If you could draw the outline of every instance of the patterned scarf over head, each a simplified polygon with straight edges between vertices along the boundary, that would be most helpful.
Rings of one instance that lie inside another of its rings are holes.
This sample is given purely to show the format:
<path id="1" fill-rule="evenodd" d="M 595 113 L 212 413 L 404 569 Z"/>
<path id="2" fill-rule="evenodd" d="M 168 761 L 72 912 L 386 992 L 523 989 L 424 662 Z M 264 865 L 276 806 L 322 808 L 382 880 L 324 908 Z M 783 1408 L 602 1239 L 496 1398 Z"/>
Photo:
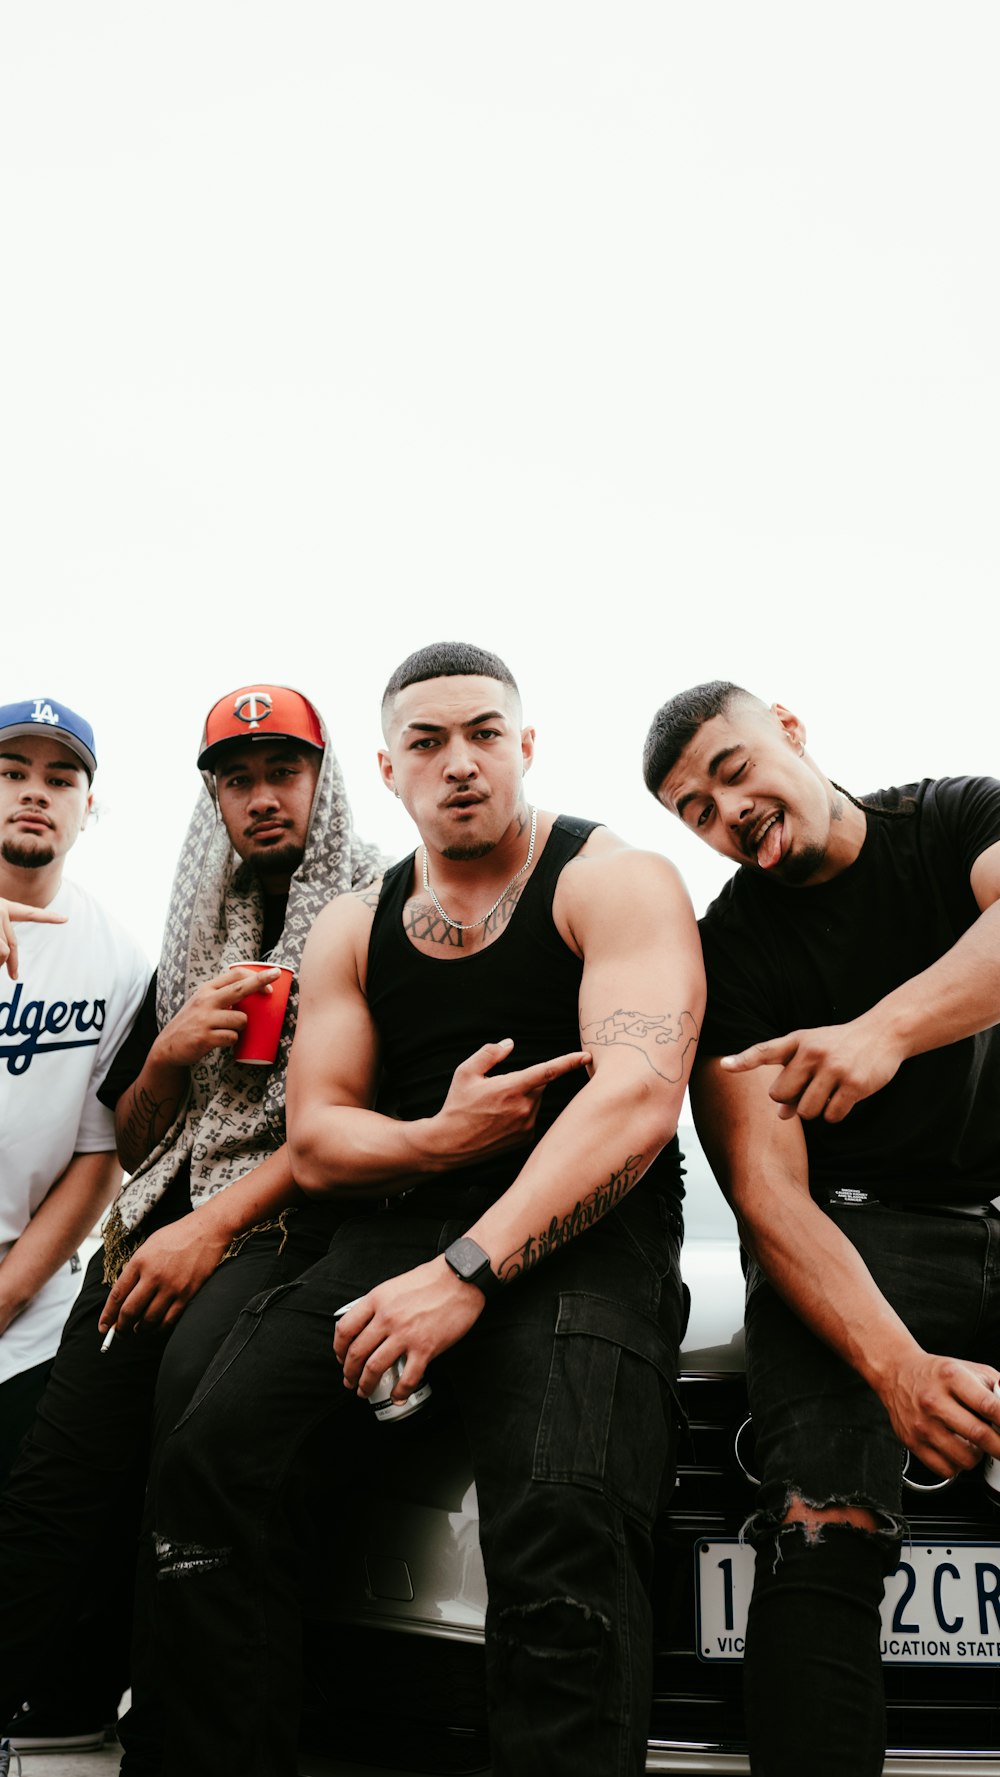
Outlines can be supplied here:
<path id="1" fill-rule="evenodd" d="M 285 1073 L 297 1015 L 299 965 L 306 938 L 321 909 L 339 893 L 369 885 L 381 876 L 391 860 L 356 837 L 341 771 L 321 721 L 325 748 L 313 802 L 303 861 L 292 877 L 283 930 L 268 959 L 296 970 L 275 1063 L 270 1069 L 235 1062 L 229 1049 L 213 1049 L 191 1068 L 189 1093 L 174 1123 L 124 1186 L 107 1219 L 104 1230 L 109 1270 L 117 1270 L 135 1243 L 130 1237 L 188 1159 L 193 1206 L 252 1171 L 285 1142 Z M 218 811 L 213 775 L 204 771 L 205 789 L 200 795 L 181 851 L 171 893 L 158 972 L 156 1017 L 161 1031 L 196 990 L 237 962 L 261 958 L 265 902 L 258 878 L 237 856 Z"/>

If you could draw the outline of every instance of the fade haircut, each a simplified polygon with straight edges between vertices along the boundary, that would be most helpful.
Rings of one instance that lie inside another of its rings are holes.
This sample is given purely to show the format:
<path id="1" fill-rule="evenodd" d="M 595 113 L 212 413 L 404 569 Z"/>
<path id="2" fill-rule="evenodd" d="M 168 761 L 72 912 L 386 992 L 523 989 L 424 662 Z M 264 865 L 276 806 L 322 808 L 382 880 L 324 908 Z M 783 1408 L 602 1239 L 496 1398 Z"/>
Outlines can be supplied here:
<path id="1" fill-rule="evenodd" d="M 392 674 L 383 693 L 382 704 L 383 719 L 396 697 L 409 685 L 441 677 L 456 676 L 473 676 L 489 678 L 509 686 L 520 704 L 520 692 L 511 671 L 497 655 L 472 644 L 457 642 L 439 642 L 427 646 L 409 655 Z"/>
<path id="2" fill-rule="evenodd" d="M 649 728 L 643 750 L 643 773 L 646 786 L 656 798 L 666 775 L 674 766 L 686 747 L 706 722 L 729 711 L 736 701 L 746 701 L 764 708 L 763 701 L 742 687 L 730 681 L 710 681 L 676 694 L 658 710 Z"/>

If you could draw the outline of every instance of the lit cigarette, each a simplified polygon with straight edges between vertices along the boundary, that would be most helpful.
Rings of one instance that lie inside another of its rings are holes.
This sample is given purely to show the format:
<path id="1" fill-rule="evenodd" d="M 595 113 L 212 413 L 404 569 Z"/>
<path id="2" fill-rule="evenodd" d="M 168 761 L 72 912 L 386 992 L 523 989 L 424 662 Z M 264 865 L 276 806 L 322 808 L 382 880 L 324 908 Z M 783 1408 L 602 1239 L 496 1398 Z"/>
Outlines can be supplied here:
<path id="1" fill-rule="evenodd" d="M 106 1353 L 110 1348 L 115 1337 L 116 1327 L 113 1325 L 106 1334 L 100 1348 L 101 1355 Z"/>

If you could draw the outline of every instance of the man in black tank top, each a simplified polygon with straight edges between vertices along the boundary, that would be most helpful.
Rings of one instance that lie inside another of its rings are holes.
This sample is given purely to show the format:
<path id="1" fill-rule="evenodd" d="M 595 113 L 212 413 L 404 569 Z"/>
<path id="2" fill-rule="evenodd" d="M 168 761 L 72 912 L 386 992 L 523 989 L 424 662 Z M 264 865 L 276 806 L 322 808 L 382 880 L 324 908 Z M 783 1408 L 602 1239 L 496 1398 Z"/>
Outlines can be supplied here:
<path id="1" fill-rule="evenodd" d="M 656 714 L 644 756 L 647 787 L 712 848 L 741 865 L 701 921 L 710 1002 L 691 1096 L 701 1138 L 739 1217 L 749 1255 L 746 1338 L 750 1400 L 762 1486 L 748 1534 L 759 1552 L 746 1638 L 745 1699 L 752 1760 L 769 1777 L 800 1777 L 805 1746 L 811 1777 L 879 1777 L 885 1742 L 878 1604 L 899 1552 L 904 1451 L 944 1477 L 1000 1454 L 1000 1400 L 992 1394 L 1000 1351 L 1000 1214 L 1000 924 L 1000 782 L 983 778 L 926 780 L 858 801 L 827 779 L 805 752 L 805 728 L 795 715 L 720 680 L 677 695 Z"/>
<path id="2" fill-rule="evenodd" d="M 428 1369 L 455 1397 L 473 1456 L 489 1595 L 486 1654 L 494 1777 L 643 1771 L 651 1681 L 651 1527 L 673 1475 L 673 1393 L 684 1312 L 679 1269 L 681 1191 L 675 1130 L 703 1012 L 703 973 L 692 907 L 666 859 L 631 850 L 601 827 L 528 809 L 522 783 L 535 746 L 510 671 L 494 656 L 463 644 L 440 644 L 410 657 L 390 680 L 383 703 L 382 777 L 414 818 L 422 843 L 380 886 L 320 915 L 303 959 L 299 1019 L 289 1072 L 288 1131 L 296 1180 L 307 1193 L 356 1201 L 325 1259 L 233 1335 L 170 1441 L 156 1507 L 164 1656 L 172 1674 L 170 1772 L 295 1773 L 297 1728 L 287 1706 L 297 1678 L 300 1604 L 291 1584 L 294 1488 L 308 1459 L 307 1435 L 326 1423 L 342 1439 L 390 1364 L 403 1364 L 392 1398 L 408 1398 Z"/>

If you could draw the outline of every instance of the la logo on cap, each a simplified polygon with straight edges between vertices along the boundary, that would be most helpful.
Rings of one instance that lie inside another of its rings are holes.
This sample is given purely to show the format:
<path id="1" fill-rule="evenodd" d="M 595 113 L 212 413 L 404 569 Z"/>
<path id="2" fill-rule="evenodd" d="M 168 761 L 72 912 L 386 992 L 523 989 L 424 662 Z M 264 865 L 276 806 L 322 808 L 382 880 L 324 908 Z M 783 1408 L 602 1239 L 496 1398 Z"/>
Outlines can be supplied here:
<path id="1" fill-rule="evenodd" d="M 30 719 L 35 722 L 40 722 L 55 725 L 60 725 L 60 717 L 52 708 L 50 703 L 38 698 L 34 703 Z"/>
<path id="2" fill-rule="evenodd" d="M 234 713 L 238 720 L 245 722 L 251 728 L 255 728 L 270 715 L 272 707 L 272 697 L 263 691 L 250 691 L 242 694 L 236 698 L 234 705 Z"/>

